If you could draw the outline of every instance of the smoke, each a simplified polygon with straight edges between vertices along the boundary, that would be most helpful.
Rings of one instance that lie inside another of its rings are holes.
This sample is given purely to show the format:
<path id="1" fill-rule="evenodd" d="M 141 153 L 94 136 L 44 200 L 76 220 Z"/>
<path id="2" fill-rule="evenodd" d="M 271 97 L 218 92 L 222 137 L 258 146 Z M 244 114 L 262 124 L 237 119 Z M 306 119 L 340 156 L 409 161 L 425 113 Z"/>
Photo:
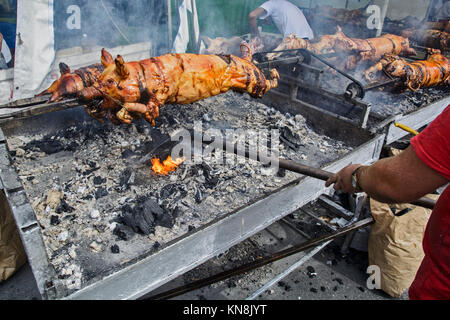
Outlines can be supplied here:
<path id="1" fill-rule="evenodd" d="M 86 47 L 93 47 L 97 46 L 110 48 L 123 45 L 128 45 L 143 42 L 151 42 L 153 47 L 158 51 L 168 51 L 168 32 L 167 1 L 153 0 L 136 0 L 132 1 L 120 0 L 71 0 L 59 0 L 54 3 L 55 50 L 72 48 L 77 46 Z"/>

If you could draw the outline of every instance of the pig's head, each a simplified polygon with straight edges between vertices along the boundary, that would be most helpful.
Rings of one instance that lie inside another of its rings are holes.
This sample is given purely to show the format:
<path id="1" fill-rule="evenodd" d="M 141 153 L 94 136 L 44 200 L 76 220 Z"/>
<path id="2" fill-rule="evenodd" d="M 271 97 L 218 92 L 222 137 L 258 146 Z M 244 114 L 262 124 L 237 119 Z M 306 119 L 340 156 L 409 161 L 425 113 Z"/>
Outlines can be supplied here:
<path id="1" fill-rule="evenodd" d="M 137 102 L 140 98 L 140 77 L 138 73 L 140 72 L 140 66 L 135 62 L 125 63 L 124 59 L 119 54 L 114 60 L 109 52 L 102 48 L 101 62 L 105 68 L 105 69 L 93 86 L 85 89 L 81 95 L 85 100 L 90 100 L 102 97 L 107 99 L 112 98 L 122 102 Z"/>

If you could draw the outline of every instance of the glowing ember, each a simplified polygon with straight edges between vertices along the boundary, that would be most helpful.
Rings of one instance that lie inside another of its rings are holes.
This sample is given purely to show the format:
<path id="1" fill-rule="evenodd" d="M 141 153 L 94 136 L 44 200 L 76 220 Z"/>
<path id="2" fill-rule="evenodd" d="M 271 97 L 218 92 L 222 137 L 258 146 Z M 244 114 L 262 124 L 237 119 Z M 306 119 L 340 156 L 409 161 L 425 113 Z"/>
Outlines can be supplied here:
<path id="1" fill-rule="evenodd" d="M 165 160 L 161 163 L 158 157 L 157 159 L 156 157 L 151 160 L 153 167 L 152 165 L 152 170 L 156 173 L 162 175 L 166 175 L 170 172 L 171 172 L 175 171 L 180 164 L 185 161 L 186 157 L 180 158 L 178 158 L 174 161 L 171 156 L 168 156 L 166 160 Z"/>

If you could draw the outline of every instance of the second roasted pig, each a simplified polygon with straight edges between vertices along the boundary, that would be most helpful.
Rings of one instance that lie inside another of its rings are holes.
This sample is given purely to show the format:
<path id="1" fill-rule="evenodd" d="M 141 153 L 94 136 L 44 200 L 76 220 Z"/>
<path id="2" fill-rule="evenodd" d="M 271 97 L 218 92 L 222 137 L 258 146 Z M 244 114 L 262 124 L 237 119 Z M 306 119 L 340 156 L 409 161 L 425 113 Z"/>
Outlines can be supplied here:
<path id="1" fill-rule="evenodd" d="M 449 85 L 450 81 L 450 64 L 448 59 L 437 51 L 434 51 L 427 60 L 424 60 L 409 62 L 397 56 L 391 55 L 386 55 L 375 65 L 368 69 L 365 73 L 366 79 L 370 81 L 375 79 L 377 72 L 383 71 L 391 77 L 400 78 L 409 89 L 415 91 L 422 87 L 427 87 L 443 85 Z"/>

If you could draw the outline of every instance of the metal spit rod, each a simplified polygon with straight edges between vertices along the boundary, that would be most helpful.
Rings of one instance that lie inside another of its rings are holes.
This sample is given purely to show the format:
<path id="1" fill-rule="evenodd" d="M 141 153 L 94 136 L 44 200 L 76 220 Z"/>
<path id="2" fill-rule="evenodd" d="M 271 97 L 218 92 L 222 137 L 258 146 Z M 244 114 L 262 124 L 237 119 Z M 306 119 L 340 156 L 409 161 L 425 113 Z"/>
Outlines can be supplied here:
<path id="1" fill-rule="evenodd" d="M 334 173 L 317 168 L 301 164 L 297 162 L 290 160 L 278 158 L 268 157 L 264 157 L 259 153 L 254 150 L 250 150 L 247 148 L 245 148 L 244 156 L 249 159 L 250 155 L 256 155 L 256 160 L 266 164 L 270 163 L 274 163 L 278 162 L 279 168 L 316 178 L 320 180 L 326 181 L 335 174 Z M 429 209 L 433 209 L 436 203 L 434 200 L 424 197 L 412 202 L 411 204 Z M 237 155 L 240 155 L 238 145 L 224 139 L 223 142 L 223 150 L 230 151 Z"/>

